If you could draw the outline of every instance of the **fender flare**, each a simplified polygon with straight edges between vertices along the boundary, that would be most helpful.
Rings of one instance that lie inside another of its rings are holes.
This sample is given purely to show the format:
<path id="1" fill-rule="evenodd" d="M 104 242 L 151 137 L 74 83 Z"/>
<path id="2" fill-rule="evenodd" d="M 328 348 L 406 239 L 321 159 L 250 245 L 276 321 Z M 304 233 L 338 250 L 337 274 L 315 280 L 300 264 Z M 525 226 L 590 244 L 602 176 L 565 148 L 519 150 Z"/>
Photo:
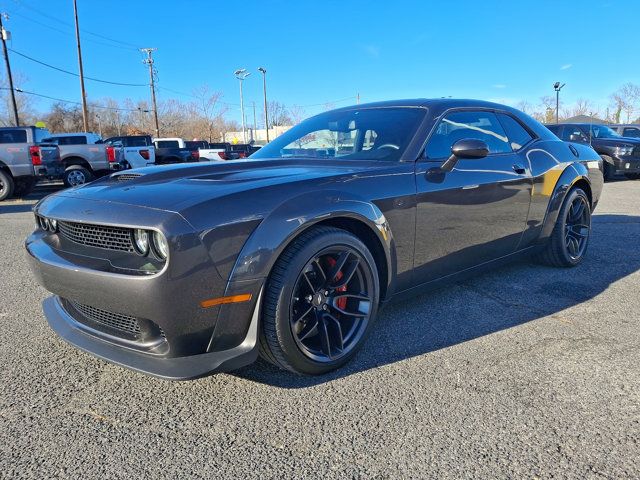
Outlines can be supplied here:
<path id="1" fill-rule="evenodd" d="M 287 200 L 267 215 L 255 229 L 245 243 L 239 254 L 229 277 L 229 283 L 255 280 L 268 277 L 276 261 L 288 245 L 302 232 L 315 225 L 337 219 L 351 219 L 365 225 L 374 233 L 385 254 L 387 278 L 379 281 L 389 287 L 396 271 L 395 241 L 385 216 L 375 204 L 357 197 L 352 194 L 338 191 L 320 192 L 308 192 Z"/>
<path id="2" fill-rule="evenodd" d="M 555 225 L 561 208 L 568 193 L 578 181 L 585 181 L 591 188 L 591 182 L 588 174 L 588 170 L 582 163 L 574 162 L 566 167 L 558 179 L 550 198 L 545 215 L 543 223 L 543 227 L 540 236 L 540 240 L 544 241 L 550 237 Z"/>

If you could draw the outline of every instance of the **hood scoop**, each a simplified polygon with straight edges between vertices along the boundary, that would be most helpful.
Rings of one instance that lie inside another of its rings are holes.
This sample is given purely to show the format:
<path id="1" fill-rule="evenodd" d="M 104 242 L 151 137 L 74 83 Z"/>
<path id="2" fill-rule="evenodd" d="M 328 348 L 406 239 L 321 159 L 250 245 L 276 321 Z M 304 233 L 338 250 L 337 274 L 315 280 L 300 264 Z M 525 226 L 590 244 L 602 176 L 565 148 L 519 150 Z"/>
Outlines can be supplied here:
<path id="1" fill-rule="evenodd" d="M 112 175 L 112 180 L 120 182 L 132 180 L 141 176 L 143 175 L 139 173 L 120 173 L 122 174 Z"/>

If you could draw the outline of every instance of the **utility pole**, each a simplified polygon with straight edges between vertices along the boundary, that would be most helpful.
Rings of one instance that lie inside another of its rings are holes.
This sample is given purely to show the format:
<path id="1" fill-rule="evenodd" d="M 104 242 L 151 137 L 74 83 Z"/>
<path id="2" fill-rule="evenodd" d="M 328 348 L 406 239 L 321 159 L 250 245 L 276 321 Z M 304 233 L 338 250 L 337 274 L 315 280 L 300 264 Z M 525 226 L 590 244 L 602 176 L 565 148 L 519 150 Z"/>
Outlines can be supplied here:
<path id="1" fill-rule="evenodd" d="M 79 74 L 81 90 L 82 103 L 83 119 L 83 123 L 84 131 L 87 132 L 89 131 L 88 119 L 88 113 L 86 99 L 86 95 L 84 83 L 83 64 L 82 59 L 80 39 L 78 17 L 77 7 L 76 0 L 73 0 L 75 23 L 76 36 L 77 44 L 77 50 L 79 66 Z"/>
<path id="2" fill-rule="evenodd" d="M 255 101 L 252 101 L 253 112 L 254 124 L 254 128 L 252 136 L 252 140 L 256 141 L 255 140 L 257 128 L 256 112 L 256 108 Z"/>
<path id="3" fill-rule="evenodd" d="M 356 100 L 357 100 L 357 104 L 360 104 L 360 95 L 361 94 L 357 93 Z"/>
<path id="4" fill-rule="evenodd" d="M 160 135 L 159 130 L 159 126 L 157 110 L 156 97 L 155 92 L 154 69 L 153 67 L 154 61 L 152 57 L 152 52 L 158 50 L 155 48 L 142 48 L 141 51 L 147 53 L 147 58 L 142 61 L 149 66 L 150 84 L 151 95 L 152 99 L 152 104 L 154 117 L 155 131 L 155 137 L 159 138 Z"/>
<path id="5" fill-rule="evenodd" d="M 19 126 L 19 120 L 16 101 L 12 75 L 10 65 L 6 44 L 7 34 L 2 23 L 3 16 L 7 20 L 9 19 L 9 15 L 5 13 L 0 13 L 0 35 L 2 39 L 2 43 L 4 56 L 11 95 L 13 111 L 14 115 L 15 127 Z"/>
<path id="6" fill-rule="evenodd" d="M 263 75 L 263 86 L 264 108 L 264 119 L 266 134 L 266 142 L 269 143 L 269 128 L 268 121 L 267 104 L 266 81 L 266 69 L 263 67 L 259 67 L 258 69 Z"/>

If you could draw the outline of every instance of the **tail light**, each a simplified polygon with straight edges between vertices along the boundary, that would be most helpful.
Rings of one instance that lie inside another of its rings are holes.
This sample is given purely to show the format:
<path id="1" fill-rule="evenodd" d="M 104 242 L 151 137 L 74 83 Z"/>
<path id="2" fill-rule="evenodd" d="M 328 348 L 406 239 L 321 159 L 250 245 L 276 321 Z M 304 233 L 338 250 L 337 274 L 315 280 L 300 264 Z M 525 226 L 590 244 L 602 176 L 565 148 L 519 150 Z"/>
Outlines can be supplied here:
<path id="1" fill-rule="evenodd" d="M 192 151 L 191 154 L 192 158 L 196 159 L 194 160 L 199 160 L 200 155 L 198 150 L 194 150 L 196 151 Z"/>
<path id="2" fill-rule="evenodd" d="M 139 152 L 142 158 L 146 159 L 144 160 L 149 160 L 150 157 L 149 150 L 140 150 Z"/>
<path id="3" fill-rule="evenodd" d="M 228 159 L 227 155 L 225 151 L 222 151 L 218 152 L 219 157 L 223 160 L 227 160 Z"/>
<path id="4" fill-rule="evenodd" d="M 41 151 L 40 147 L 36 146 L 30 146 L 29 148 L 29 152 L 31 160 L 31 162 L 34 166 L 41 165 L 42 165 L 41 152 Z"/>
<path id="5" fill-rule="evenodd" d="M 110 163 L 114 163 L 116 160 L 115 148 L 112 146 L 108 146 L 106 147 L 106 151 L 107 161 Z"/>

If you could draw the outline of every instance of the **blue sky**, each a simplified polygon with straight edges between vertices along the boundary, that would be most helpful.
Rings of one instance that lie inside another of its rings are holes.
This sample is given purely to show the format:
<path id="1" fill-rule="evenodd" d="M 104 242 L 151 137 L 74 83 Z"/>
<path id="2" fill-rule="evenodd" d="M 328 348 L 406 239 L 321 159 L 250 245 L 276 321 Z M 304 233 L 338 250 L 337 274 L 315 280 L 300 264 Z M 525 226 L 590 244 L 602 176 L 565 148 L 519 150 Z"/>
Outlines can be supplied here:
<path id="1" fill-rule="evenodd" d="M 572 1 L 451 1 L 326 1 L 222 1 L 78 0 L 85 75 L 127 83 L 147 83 L 148 74 L 135 47 L 158 47 L 155 55 L 160 87 L 187 93 L 204 82 L 224 94 L 223 100 L 232 104 L 239 103 L 238 85 L 232 72 L 241 66 L 253 71 L 245 83 L 245 101 L 262 102 L 259 66 L 267 67 L 269 98 L 289 105 L 314 105 L 360 95 L 363 102 L 396 98 L 449 96 L 488 99 L 514 104 L 523 99 L 535 104 L 541 95 L 552 95 L 554 81 L 566 82 L 562 97 L 569 103 L 585 97 L 604 110 L 608 95 L 625 82 L 640 83 L 640 64 L 637 60 L 637 27 L 640 21 L 640 2 L 616 0 Z M 13 33 L 10 48 L 61 68 L 77 71 L 71 0 L 5 0 L 2 8 L 12 16 L 4 25 Z M 26 77 L 19 87 L 54 97 L 79 101 L 78 80 L 11 54 L 13 71 Z M 148 98 L 148 88 L 113 86 L 87 81 L 88 98 Z M 190 99 L 161 88 L 158 97 Z M 322 110 L 322 106 L 305 107 L 308 114 Z M 114 38 L 128 45 L 115 44 L 97 35 Z M 240 118 L 233 104 L 228 116 Z M 333 103 L 337 106 L 356 102 L 352 99 Z M 35 106 L 45 108 L 48 102 L 40 99 Z"/>

